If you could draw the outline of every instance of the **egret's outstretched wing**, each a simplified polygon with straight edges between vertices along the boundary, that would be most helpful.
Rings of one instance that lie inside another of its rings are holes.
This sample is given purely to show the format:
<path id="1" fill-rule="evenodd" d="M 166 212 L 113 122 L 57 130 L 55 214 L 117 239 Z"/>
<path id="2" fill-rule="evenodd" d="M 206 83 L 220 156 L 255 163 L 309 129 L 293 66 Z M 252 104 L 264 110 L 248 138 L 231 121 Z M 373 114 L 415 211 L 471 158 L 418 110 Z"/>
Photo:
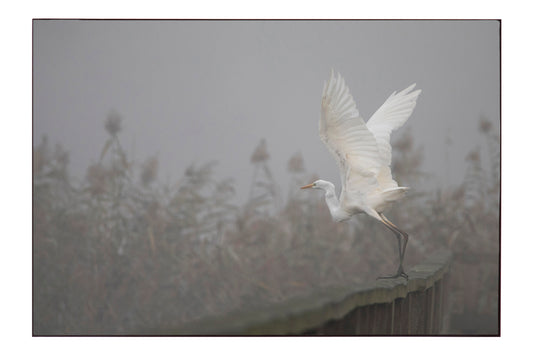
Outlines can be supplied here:
<path id="1" fill-rule="evenodd" d="M 381 164 L 381 160 L 375 137 L 367 128 L 357 109 L 349 90 L 340 74 L 335 75 L 332 69 L 331 75 L 323 90 L 321 114 L 319 125 L 319 136 L 332 153 L 338 164 L 340 171 L 343 190 L 355 190 L 360 183 L 362 187 L 368 185 L 370 181 L 374 180 L 379 171 Z"/>
<path id="2" fill-rule="evenodd" d="M 382 157 L 384 165 L 390 166 L 391 162 L 391 156 L 390 133 L 404 124 L 411 114 L 416 105 L 417 98 L 421 92 L 421 90 L 412 91 L 416 84 L 415 83 L 398 93 L 394 92 L 372 116 L 366 124 L 368 129 L 373 133 L 376 139 L 380 155 Z"/>

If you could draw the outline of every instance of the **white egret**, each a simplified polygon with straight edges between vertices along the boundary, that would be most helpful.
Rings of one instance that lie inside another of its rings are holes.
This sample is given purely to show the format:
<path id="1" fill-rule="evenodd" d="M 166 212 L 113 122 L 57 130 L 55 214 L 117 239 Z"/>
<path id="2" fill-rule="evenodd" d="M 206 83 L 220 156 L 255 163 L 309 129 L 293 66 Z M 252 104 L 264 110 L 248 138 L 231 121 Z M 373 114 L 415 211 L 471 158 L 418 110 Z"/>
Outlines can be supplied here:
<path id="1" fill-rule="evenodd" d="M 399 265 L 396 274 L 386 278 L 408 277 L 403 268 L 403 261 L 408 238 L 408 234 L 401 230 L 384 216 L 383 211 L 396 201 L 403 197 L 409 188 L 398 186 L 391 174 L 391 154 L 390 135 L 392 131 L 402 126 L 412 113 L 421 90 L 412 91 L 415 83 L 398 93 L 394 92 L 373 115 L 366 124 L 360 115 L 348 87 L 339 73 L 335 74 L 332 69 L 330 79 L 325 83 L 322 96 L 321 115 L 319 123 L 319 136 L 335 158 L 339 167 L 342 186 L 340 198 L 335 195 L 335 187 L 330 181 L 318 180 L 301 188 L 312 188 L 324 190 L 326 202 L 332 217 L 337 222 L 346 220 L 357 213 L 365 213 L 381 222 L 394 233 L 398 241 Z"/>

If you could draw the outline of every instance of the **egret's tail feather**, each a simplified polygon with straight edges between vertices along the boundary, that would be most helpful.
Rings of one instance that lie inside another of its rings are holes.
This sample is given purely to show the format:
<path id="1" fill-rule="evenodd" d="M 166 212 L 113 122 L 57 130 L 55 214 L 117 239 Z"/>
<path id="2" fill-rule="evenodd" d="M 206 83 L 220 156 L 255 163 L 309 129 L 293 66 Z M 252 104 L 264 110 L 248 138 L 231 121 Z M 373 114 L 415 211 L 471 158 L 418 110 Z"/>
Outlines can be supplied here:
<path id="1" fill-rule="evenodd" d="M 409 189 L 408 187 L 397 187 L 393 188 L 387 189 L 382 192 L 382 195 L 385 201 L 389 202 L 393 202 L 398 200 L 404 197 L 406 193 Z"/>

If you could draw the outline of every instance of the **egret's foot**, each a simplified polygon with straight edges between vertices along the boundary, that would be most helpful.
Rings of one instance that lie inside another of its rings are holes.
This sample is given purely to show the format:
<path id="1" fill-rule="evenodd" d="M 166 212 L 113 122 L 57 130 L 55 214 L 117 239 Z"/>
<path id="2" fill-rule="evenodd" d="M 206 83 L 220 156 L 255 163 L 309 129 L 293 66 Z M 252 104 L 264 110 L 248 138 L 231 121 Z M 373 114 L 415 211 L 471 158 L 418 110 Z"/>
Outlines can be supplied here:
<path id="1" fill-rule="evenodd" d="M 379 277 L 376 279 L 395 279 L 399 277 L 403 277 L 407 280 L 408 280 L 408 276 L 403 270 L 403 268 L 400 268 L 395 275 Z"/>

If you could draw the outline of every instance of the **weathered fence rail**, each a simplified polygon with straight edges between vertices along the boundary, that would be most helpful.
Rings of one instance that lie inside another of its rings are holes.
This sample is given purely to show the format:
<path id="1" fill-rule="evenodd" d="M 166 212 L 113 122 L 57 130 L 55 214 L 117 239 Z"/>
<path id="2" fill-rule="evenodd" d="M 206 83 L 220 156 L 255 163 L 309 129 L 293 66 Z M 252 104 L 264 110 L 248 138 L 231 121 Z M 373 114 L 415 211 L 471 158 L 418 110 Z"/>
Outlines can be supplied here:
<path id="1" fill-rule="evenodd" d="M 368 285 L 333 288 L 318 291 L 310 296 L 292 299 L 282 303 L 259 309 L 235 312 L 221 317 L 206 318 L 171 331 L 167 330 L 155 332 L 159 334 L 190 335 L 433 335 L 442 333 L 447 314 L 446 310 L 450 268 L 452 257 L 449 251 L 441 251 L 429 257 L 427 261 L 414 267 L 408 272 L 409 280 L 399 278 L 392 280 L 380 280 Z"/>

